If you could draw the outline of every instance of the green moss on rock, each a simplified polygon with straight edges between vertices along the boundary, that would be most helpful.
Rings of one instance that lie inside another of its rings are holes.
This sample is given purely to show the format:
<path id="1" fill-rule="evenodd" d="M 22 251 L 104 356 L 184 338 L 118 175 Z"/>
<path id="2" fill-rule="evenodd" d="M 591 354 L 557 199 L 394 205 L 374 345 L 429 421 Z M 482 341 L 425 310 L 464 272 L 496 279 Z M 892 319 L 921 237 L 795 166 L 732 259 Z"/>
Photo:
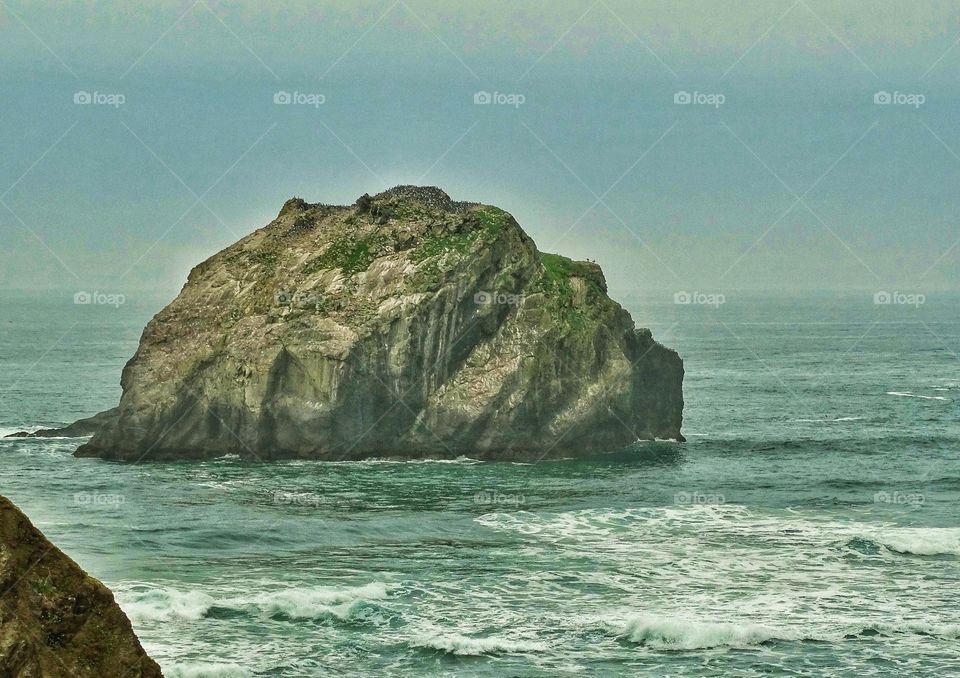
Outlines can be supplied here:
<path id="1" fill-rule="evenodd" d="M 475 231 L 466 233 L 449 233 L 437 236 L 431 235 L 425 238 L 422 242 L 411 254 L 411 260 L 418 263 L 434 256 L 449 252 L 465 253 L 476 240 L 478 235 Z"/>
<path id="2" fill-rule="evenodd" d="M 321 270 L 339 268 L 345 273 L 352 274 L 367 270 L 372 262 L 377 258 L 378 252 L 384 241 L 383 237 L 377 234 L 357 238 L 343 237 L 333 241 L 322 254 L 310 260 L 302 270 L 302 274 L 309 275 Z"/>
<path id="3" fill-rule="evenodd" d="M 470 213 L 479 223 L 490 235 L 496 235 L 503 231 L 511 219 L 510 214 L 499 208 L 492 206 L 484 206 L 475 210 Z"/>

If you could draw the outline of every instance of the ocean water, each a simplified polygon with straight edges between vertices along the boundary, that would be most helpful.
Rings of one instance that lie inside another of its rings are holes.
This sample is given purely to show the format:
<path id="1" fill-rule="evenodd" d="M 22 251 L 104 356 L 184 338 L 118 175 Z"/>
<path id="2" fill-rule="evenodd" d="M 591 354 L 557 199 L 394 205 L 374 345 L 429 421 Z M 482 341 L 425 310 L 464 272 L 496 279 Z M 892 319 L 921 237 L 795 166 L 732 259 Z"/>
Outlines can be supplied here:
<path id="1" fill-rule="evenodd" d="M 922 305 L 874 305 L 872 294 L 729 295 L 721 306 L 673 304 L 672 294 L 622 299 L 637 319 L 686 360 L 684 444 L 648 441 L 603 457 L 526 464 L 451 462 L 255 463 L 230 457 L 201 463 L 118 464 L 70 456 L 80 439 L 0 441 L 0 492 L 19 504 L 52 541 L 113 589 L 146 648 L 170 676 L 459 675 L 470 676 L 643 675 L 701 676 L 754 675 L 955 675 L 960 667 L 960 296 L 929 294 Z M 0 299 L 0 432 L 58 424 L 110 407 L 118 399 L 120 367 L 133 353 L 142 326 L 163 300 L 130 298 L 120 307 L 74 305 L 69 295 L 7 294 Z"/>

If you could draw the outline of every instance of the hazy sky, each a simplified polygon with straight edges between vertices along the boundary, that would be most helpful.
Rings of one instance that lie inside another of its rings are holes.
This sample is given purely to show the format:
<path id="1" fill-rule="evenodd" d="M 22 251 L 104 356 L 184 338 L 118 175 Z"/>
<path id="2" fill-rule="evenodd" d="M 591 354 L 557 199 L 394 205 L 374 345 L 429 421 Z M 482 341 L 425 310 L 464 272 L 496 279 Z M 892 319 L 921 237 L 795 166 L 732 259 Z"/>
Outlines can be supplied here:
<path id="1" fill-rule="evenodd" d="M 929 290 L 956 288 L 960 278 L 960 5 L 954 2 L 897 2 L 817 0 L 708 1 L 398 2 L 2 2 L 0 12 L 0 280 L 4 288 L 96 289 L 121 292 L 178 289 L 190 267 L 273 218 L 287 197 L 343 204 L 402 182 L 439 185 L 454 197 L 496 204 L 513 213 L 542 249 L 602 263 L 612 288 L 623 290 L 838 288 Z M 486 105 L 473 103 L 477 91 L 521 96 Z M 674 103 L 678 92 L 691 93 L 692 104 Z M 277 92 L 291 93 L 292 104 L 275 103 Z"/>

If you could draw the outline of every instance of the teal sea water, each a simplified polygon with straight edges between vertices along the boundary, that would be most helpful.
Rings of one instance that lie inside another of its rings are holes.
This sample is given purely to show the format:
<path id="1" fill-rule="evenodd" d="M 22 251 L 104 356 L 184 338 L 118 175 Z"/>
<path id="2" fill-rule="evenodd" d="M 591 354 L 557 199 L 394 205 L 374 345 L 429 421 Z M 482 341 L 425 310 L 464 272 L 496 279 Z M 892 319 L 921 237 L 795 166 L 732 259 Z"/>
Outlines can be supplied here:
<path id="1" fill-rule="evenodd" d="M 960 296 L 930 294 L 921 306 L 874 304 L 872 293 L 769 297 L 729 294 L 722 306 L 675 305 L 671 295 L 623 299 L 637 321 L 686 360 L 684 444 L 649 441 L 604 457 L 530 464 L 454 462 L 254 463 L 230 457 L 202 463 L 119 464 L 71 457 L 80 439 L 0 441 L 0 492 L 14 500 L 59 547 L 112 588 L 149 653 L 173 676 L 452 675 L 479 676 L 634 675 L 953 675 L 960 667 Z M 114 405 L 119 395 L 119 370 L 133 352 L 142 326 L 163 302 L 130 297 L 120 308 L 73 305 L 70 295 L 7 295 L 0 299 L 0 433 L 64 423 Z"/>

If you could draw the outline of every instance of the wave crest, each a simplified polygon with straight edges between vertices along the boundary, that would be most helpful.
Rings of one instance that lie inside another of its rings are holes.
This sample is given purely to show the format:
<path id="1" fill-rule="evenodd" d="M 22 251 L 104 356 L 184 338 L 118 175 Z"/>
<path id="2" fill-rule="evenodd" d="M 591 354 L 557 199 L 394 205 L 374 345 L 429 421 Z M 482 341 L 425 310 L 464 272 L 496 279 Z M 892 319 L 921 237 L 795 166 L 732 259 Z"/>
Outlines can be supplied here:
<path id="1" fill-rule="evenodd" d="M 960 529 L 954 528 L 905 528 L 887 530 L 858 536 L 848 542 L 848 546 L 865 543 L 895 553 L 905 555 L 919 555 L 926 556 L 949 555 L 960 556 Z"/>
<path id="2" fill-rule="evenodd" d="M 155 589 L 118 594 L 118 601 L 130 619 L 136 621 L 198 620 L 205 617 L 217 615 L 257 614 L 278 619 L 303 620 L 330 617 L 345 620 L 353 617 L 371 601 L 385 599 L 388 595 L 388 585 L 380 581 L 360 586 L 347 588 L 322 587 L 294 588 L 261 593 L 253 596 L 229 597 L 218 599 L 202 591 L 179 591 L 171 588 Z"/>
<path id="3" fill-rule="evenodd" d="M 252 602 L 261 612 L 271 617 L 287 618 L 296 620 L 313 619 L 324 616 L 332 616 L 342 619 L 349 619 L 369 601 L 385 599 L 388 595 L 387 585 L 379 581 L 365 585 L 346 589 L 314 588 L 290 589 L 261 594 L 255 597 Z"/>
<path id="4" fill-rule="evenodd" d="M 545 644 L 541 642 L 528 640 L 516 640 L 493 636 L 476 638 L 457 633 L 448 633 L 440 631 L 421 634 L 412 640 L 411 646 L 441 651 L 456 655 L 478 656 L 492 654 L 503 654 L 541 652 L 547 649 Z"/>
<path id="5" fill-rule="evenodd" d="M 759 625 L 712 622 L 695 622 L 678 619 L 662 618 L 640 615 L 627 621 L 617 634 L 631 642 L 657 649 L 676 650 L 690 650 L 720 647 L 746 647 L 784 638 L 777 635 L 775 631 Z"/>
<path id="6" fill-rule="evenodd" d="M 203 617 L 214 604 L 214 599 L 205 593 L 194 590 L 183 592 L 170 588 L 164 588 L 145 591 L 126 596 L 118 593 L 118 600 L 123 610 L 132 621 L 169 621 L 174 619 L 197 620 Z"/>
<path id="7" fill-rule="evenodd" d="M 251 672 L 235 664 L 221 663 L 187 663 L 173 666 L 166 674 L 172 678 L 246 678 L 252 675 Z"/>

